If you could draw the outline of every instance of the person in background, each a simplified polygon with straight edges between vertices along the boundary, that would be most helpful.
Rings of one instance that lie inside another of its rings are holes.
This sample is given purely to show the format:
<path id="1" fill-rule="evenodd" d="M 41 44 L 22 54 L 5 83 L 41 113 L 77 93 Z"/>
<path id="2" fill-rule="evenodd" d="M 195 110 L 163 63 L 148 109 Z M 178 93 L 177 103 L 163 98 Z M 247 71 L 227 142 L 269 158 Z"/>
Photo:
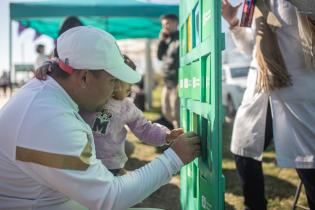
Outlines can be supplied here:
<path id="1" fill-rule="evenodd" d="M 315 97 L 314 93 L 315 89 L 315 63 L 314 52 L 315 46 L 314 1 L 306 0 L 293 2 L 282 0 L 257 0 L 252 28 L 240 27 L 240 20 L 237 16 L 237 11 L 240 5 L 232 6 L 228 0 L 222 0 L 222 15 L 229 24 L 232 36 L 239 49 L 248 54 L 253 54 L 253 59 L 248 77 L 247 88 L 244 94 L 242 103 L 236 115 L 232 135 L 231 150 L 235 157 L 236 166 L 243 192 L 245 209 L 252 210 L 267 210 L 267 201 L 265 197 L 264 180 L 262 166 L 262 153 L 273 139 L 275 144 L 277 163 L 280 167 L 295 168 L 305 187 L 309 205 L 311 209 L 315 209 L 315 146 L 314 142 L 315 136 Z"/>
<path id="2" fill-rule="evenodd" d="M 177 16 L 173 14 L 162 15 L 161 19 L 162 29 L 159 36 L 159 40 L 157 54 L 158 59 L 162 61 L 162 69 L 164 81 L 164 85 L 161 96 L 161 101 L 162 117 L 165 117 L 173 126 L 175 128 L 179 127 L 179 110 L 178 87 L 178 82 L 179 60 L 179 42 L 178 21 L 179 21 Z"/>
<path id="3" fill-rule="evenodd" d="M 9 87 L 10 91 L 10 96 L 12 93 L 12 86 L 10 78 L 10 73 L 6 71 L 3 71 L 3 72 L 0 78 L 0 86 L 3 90 L 3 96 L 6 97 L 7 95 L 7 90 Z"/>
<path id="4" fill-rule="evenodd" d="M 135 105 L 142 111 L 145 111 L 145 97 L 144 88 L 144 84 L 143 75 L 141 79 L 137 84 L 132 85 L 131 90 L 131 98 L 135 99 L 134 100 Z"/>
<path id="5" fill-rule="evenodd" d="M 38 44 L 36 47 L 36 51 L 38 55 L 37 56 L 35 63 L 35 69 L 36 69 L 41 66 L 44 62 L 49 60 L 49 58 L 45 53 L 45 46 L 42 44 Z"/>

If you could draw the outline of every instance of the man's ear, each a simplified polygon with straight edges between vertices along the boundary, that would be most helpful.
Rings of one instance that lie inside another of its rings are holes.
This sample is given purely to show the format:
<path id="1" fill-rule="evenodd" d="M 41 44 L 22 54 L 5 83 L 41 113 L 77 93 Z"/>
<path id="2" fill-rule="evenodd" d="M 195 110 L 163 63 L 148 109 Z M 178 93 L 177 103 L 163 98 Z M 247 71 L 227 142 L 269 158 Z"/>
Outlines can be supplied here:
<path id="1" fill-rule="evenodd" d="M 81 88 L 86 88 L 88 85 L 88 77 L 89 75 L 87 70 L 80 70 L 79 72 L 78 70 L 77 81 L 78 81 Z"/>

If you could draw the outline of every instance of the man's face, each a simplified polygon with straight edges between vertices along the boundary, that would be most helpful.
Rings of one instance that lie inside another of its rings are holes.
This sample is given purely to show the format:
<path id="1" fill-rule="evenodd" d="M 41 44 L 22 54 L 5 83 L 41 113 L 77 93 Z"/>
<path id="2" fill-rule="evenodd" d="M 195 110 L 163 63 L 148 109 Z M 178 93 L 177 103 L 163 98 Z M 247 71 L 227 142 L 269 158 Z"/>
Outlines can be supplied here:
<path id="1" fill-rule="evenodd" d="M 167 34 L 169 34 L 173 33 L 177 31 L 178 23 L 176 20 L 168 19 L 163 19 L 161 20 L 162 28 L 163 32 Z"/>
<path id="2" fill-rule="evenodd" d="M 117 83 L 117 79 L 112 76 L 106 72 L 101 70 L 100 70 L 97 75 L 98 76 L 92 75 L 91 71 L 88 71 L 87 76 L 85 92 L 86 98 L 86 104 L 84 108 L 88 110 L 93 112 L 102 110 L 110 97 L 112 96 L 114 88 L 116 88 Z"/>

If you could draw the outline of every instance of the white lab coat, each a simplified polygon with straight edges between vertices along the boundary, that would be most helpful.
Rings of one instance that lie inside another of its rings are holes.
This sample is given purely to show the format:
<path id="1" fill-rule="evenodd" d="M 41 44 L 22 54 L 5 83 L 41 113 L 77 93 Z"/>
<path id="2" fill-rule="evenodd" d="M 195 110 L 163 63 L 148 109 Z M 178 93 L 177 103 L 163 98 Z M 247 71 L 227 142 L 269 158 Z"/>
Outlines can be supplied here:
<path id="1" fill-rule="evenodd" d="M 310 71 L 305 68 L 304 59 L 298 32 L 296 10 L 287 0 L 271 0 L 271 9 L 280 20 L 284 26 L 276 31 L 279 46 L 289 73 L 293 81 L 293 85 L 270 93 L 258 93 L 255 87 L 258 74 L 256 61 L 253 59 L 249 73 L 247 86 L 242 103 L 237 113 L 233 130 L 231 147 L 231 151 L 235 154 L 256 159 L 261 161 L 264 146 L 266 118 L 268 99 L 270 100 L 272 115 L 273 131 L 277 162 L 280 167 L 305 168 L 315 168 L 315 159 L 314 161 L 315 150 L 315 70 Z M 255 35 L 253 30 L 237 27 L 232 30 L 232 34 L 238 47 L 245 52 L 251 52 L 255 55 L 254 39 Z"/>

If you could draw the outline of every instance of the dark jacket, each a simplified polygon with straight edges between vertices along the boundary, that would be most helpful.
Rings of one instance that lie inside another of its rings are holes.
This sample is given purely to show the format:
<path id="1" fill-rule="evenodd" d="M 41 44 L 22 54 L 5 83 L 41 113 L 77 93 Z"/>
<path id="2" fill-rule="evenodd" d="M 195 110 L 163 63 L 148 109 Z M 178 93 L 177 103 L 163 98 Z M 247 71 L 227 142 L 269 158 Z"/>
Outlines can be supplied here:
<path id="1" fill-rule="evenodd" d="M 179 57 L 179 32 L 177 31 L 169 36 L 168 38 L 161 40 L 160 41 L 158 45 L 158 50 L 157 55 L 159 60 L 163 61 L 162 68 L 165 85 L 170 88 L 176 87 L 178 83 L 178 79 Z"/>

